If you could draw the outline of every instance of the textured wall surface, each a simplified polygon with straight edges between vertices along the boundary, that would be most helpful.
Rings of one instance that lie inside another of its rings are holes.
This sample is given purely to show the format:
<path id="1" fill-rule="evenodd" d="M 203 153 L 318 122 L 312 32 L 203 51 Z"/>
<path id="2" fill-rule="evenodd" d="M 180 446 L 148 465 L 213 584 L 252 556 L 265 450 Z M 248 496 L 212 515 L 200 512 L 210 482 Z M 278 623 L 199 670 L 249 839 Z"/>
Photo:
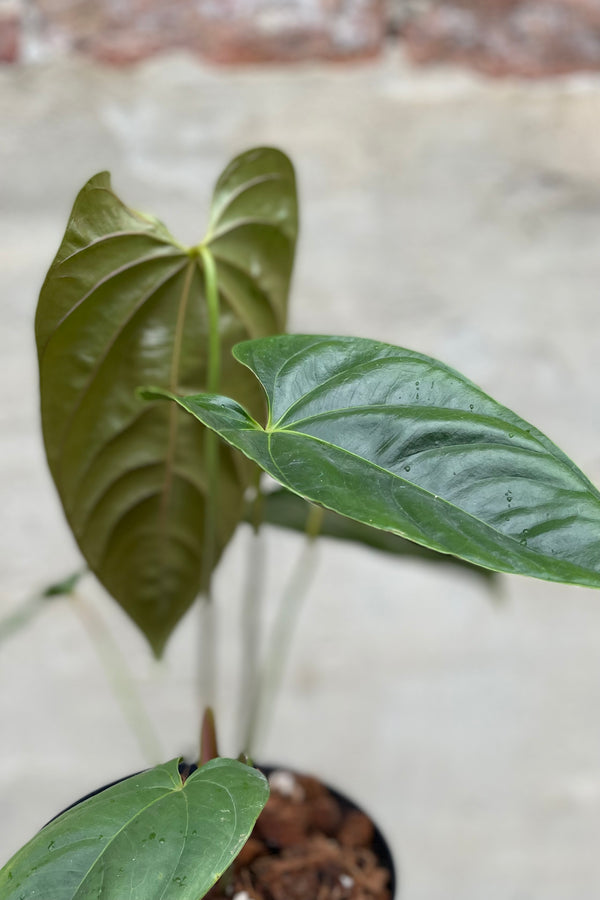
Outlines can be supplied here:
<path id="1" fill-rule="evenodd" d="M 75 192 L 92 173 L 108 168 L 125 203 L 158 215 L 181 241 L 202 239 L 212 183 L 229 157 L 254 143 L 282 145 L 296 161 L 301 197 L 301 238 L 292 301 L 292 327 L 300 331 L 367 334 L 443 358 L 551 436 L 599 483 L 600 477 L 598 390 L 600 315 L 600 79 L 583 75 L 541 83 L 481 80 L 462 71 L 409 69 L 394 53 L 366 65 L 217 69 L 178 53 L 124 69 L 95 65 L 72 57 L 34 66 L 5 66 L 0 72 L 0 496 L 0 620 L 17 610 L 35 589 L 81 565 L 45 466 L 39 430 L 33 319 L 38 289 L 60 239 Z M 393 842 L 401 872 L 403 900 L 577 900 L 597 897 L 600 880 L 600 595 L 596 592 L 505 577 L 499 604 L 467 575 L 393 560 L 326 541 L 319 550 L 319 574 L 304 608 L 272 729 L 261 745 L 261 756 L 319 773 L 373 810 Z M 113 695 L 98 654 L 99 626 L 86 627 L 91 610 L 108 629 L 124 655 L 161 741 L 163 759 L 195 752 L 199 713 L 195 685 L 198 620 L 194 611 L 180 624 L 160 665 L 121 611 L 88 578 L 76 604 L 59 599 L 0 645 L 0 864 L 58 810 L 93 788 L 148 764 Z M 240 590 L 250 548 L 244 531 L 228 552 L 216 582 L 221 680 L 218 708 L 225 752 L 234 755 Z M 272 532 L 267 535 L 264 602 L 271 616 L 303 542 Z"/>
<path id="2" fill-rule="evenodd" d="M 386 42 L 401 42 L 413 64 L 453 63 L 474 68 L 491 76 L 545 77 L 572 71 L 600 69 L 600 0 L 193 0 L 50 0 L 0 0 L 0 62 L 37 59 L 74 52 L 110 64 L 129 64 L 175 48 L 184 49 L 202 59 L 221 64 L 271 63 L 275 61 L 294 63 L 310 60 L 358 61 L 379 54 Z"/>
<path id="3" fill-rule="evenodd" d="M 480 0 L 444 0 L 433 5 L 428 11 L 411 19 L 407 27 L 406 40 L 410 58 L 419 63 L 446 61 L 470 65 L 489 75 L 515 74 L 528 77 L 548 76 L 578 69 L 600 69 L 600 0 Z"/>
<path id="4" fill-rule="evenodd" d="M 384 32 L 384 0 L 236 0 L 172 0 L 168 3 L 156 0 L 35 0 L 34 8 L 39 37 L 49 45 L 62 46 L 110 63 L 130 63 L 167 49 L 184 48 L 206 59 L 221 63 L 235 63 L 284 61 L 293 62 L 308 59 L 351 59 L 374 55 L 381 48 Z"/>

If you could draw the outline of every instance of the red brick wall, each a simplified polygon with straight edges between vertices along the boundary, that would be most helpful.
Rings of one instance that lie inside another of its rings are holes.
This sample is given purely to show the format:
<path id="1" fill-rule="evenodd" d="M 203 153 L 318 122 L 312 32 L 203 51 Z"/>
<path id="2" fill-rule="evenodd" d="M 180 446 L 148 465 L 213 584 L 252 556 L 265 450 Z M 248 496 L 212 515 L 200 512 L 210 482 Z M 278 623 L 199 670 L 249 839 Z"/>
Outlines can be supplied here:
<path id="1" fill-rule="evenodd" d="M 544 76 L 585 69 L 600 70 L 600 0 L 28 0 L 28 15 L 23 26 L 24 0 L 0 0 L 0 62 L 16 62 L 28 45 L 28 28 L 35 22 L 37 47 L 80 53 L 111 64 L 128 64 L 165 50 L 183 48 L 208 61 L 227 64 L 362 59 L 381 52 L 385 41 L 403 41 L 409 58 L 416 64 L 447 63 L 466 65 L 490 75 Z"/>
<path id="2" fill-rule="evenodd" d="M 531 77 L 564 73 L 580 69 L 600 69 L 600 0 L 447 0 L 431 4 L 429 9 L 409 22 L 405 35 L 409 57 L 416 62 L 423 63 L 439 61 L 468 64 L 481 71 L 493 75 L 514 74 Z"/>
<path id="3" fill-rule="evenodd" d="M 48 33 L 60 36 L 72 48 L 101 60 L 116 63 L 129 63 L 165 49 L 185 48 L 208 60 L 221 63 L 244 63 L 314 59 L 346 59 L 371 56 L 379 52 L 384 36 L 385 0 L 35 0 Z"/>
<path id="4" fill-rule="evenodd" d="M 15 3 L 0 3 L 0 63 L 14 62 L 18 61 L 20 54 L 21 14 L 20 6 Z"/>

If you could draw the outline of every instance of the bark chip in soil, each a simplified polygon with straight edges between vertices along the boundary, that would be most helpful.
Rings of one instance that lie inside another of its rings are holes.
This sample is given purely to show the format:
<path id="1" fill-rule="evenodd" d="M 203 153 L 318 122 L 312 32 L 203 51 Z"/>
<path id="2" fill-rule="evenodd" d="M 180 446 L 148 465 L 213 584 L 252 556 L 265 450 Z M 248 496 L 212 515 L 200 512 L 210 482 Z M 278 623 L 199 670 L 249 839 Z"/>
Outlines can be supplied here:
<path id="1" fill-rule="evenodd" d="M 378 858 L 373 849 L 375 830 L 373 823 L 367 815 L 335 796 L 317 779 L 283 770 L 273 770 L 269 776 L 271 795 L 249 839 L 229 871 L 207 895 L 209 900 L 391 900 L 392 873 Z"/>

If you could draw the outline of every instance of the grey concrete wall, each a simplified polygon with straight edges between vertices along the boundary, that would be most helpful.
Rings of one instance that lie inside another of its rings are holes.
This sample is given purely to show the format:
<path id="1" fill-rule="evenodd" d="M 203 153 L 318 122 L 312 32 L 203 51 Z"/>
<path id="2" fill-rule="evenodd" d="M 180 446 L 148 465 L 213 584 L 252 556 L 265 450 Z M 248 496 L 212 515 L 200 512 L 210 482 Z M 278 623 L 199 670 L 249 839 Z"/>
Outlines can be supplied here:
<path id="1" fill-rule="evenodd" d="M 392 54 L 374 64 L 353 69 L 319 67 L 216 72 L 178 55 L 122 72 L 69 61 L 0 71 L 1 322 L 0 337 L 1 615 L 14 610 L 35 587 L 74 569 L 79 562 L 46 470 L 39 436 L 33 320 L 37 291 L 61 236 L 72 199 L 82 182 L 98 169 L 111 168 L 116 189 L 130 205 L 157 213 L 183 241 L 202 237 L 211 185 L 227 158 L 254 143 L 276 143 L 294 156 L 302 200 L 302 233 L 293 296 L 293 328 L 318 332 L 359 333 L 392 341 L 445 359 L 548 433 L 600 481 L 598 394 L 600 246 L 600 81 L 583 77 L 546 84 L 484 83 L 447 70 L 418 76 Z M 498 605 L 470 578 L 325 544 L 320 551 L 321 576 L 305 606 L 282 697 L 262 755 L 320 773 L 356 796 L 378 815 L 399 854 L 405 900 L 526 900 L 595 897 L 600 879 L 597 839 L 600 827 L 600 597 L 592 591 L 506 578 Z M 0 858 L 2 862 L 54 812 L 88 790 L 146 764 L 113 696 L 77 609 L 61 600 L 0 647 Z M 115 633 L 162 739 L 164 758 L 194 751 L 198 715 L 195 686 L 196 615 L 186 617 L 159 666 L 123 614 L 92 584 L 85 583 L 82 601 Z M 238 595 L 248 536 L 240 533 L 218 577 L 223 750 L 233 753 Z M 268 535 L 265 600 L 269 614 L 300 547 L 295 538 Z"/>

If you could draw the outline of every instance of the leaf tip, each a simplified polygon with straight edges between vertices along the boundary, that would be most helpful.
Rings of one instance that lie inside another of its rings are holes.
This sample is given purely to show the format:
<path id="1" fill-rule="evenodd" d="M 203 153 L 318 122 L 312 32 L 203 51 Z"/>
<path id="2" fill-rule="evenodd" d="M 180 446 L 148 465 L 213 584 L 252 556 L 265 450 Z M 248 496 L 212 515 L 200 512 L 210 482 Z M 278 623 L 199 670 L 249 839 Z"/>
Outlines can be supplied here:
<path id="1" fill-rule="evenodd" d="M 163 388 L 155 386 L 141 386 L 136 389 L 135 394 L 139 399 L 144 401 L 167 400 L 173 400 L 178 399 L 171 392 Z"/>

